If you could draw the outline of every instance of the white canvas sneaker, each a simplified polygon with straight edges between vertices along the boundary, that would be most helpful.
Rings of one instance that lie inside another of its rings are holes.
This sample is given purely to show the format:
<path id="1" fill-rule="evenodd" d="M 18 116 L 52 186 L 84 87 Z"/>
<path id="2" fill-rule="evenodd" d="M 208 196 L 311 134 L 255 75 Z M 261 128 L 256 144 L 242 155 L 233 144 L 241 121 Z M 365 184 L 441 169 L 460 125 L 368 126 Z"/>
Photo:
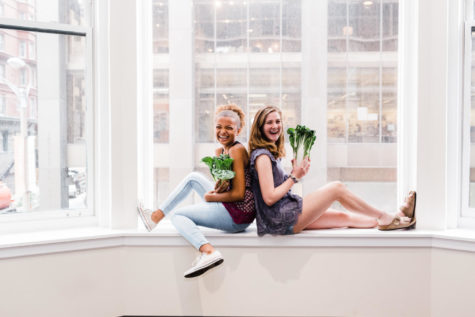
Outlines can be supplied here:
<path id="1" fill-rule="evenodd" d="M 206 272 L 206 271 L 223 263 L 224 259 L 219 251 L 216 250 L 210 254 L 206 253 L 201 253 L 201 255 L 197 257 L 193 263 L 191 268 L 184 273 L 184 278 L 190 278 L 199 276 Z"/>
<path id="2" fill-rule="evenodd" d="M 146 228 L 149 232 L 153 230 L 157 225 L 157 223 L 153 222 L 151 218 L 153 211 L 149 209 L 144 209 L 143 205 L 139 200 L 137 207 L 138 214 L 139 214 Z"/>

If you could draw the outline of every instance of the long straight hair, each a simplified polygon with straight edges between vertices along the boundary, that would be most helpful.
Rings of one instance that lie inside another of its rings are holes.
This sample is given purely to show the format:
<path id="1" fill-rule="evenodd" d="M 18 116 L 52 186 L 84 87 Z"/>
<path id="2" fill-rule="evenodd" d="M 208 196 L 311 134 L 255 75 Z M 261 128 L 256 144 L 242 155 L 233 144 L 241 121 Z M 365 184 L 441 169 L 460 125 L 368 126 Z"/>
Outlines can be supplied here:
<path id="1" fill-rule="evenodd" d="M 264 148 L 271 152 L 273 156 L 277 159 L 285 156 L 284 139 L 283 125 L 282 128 L 281 134 L 278 139 L 275 143 L 267 139 L 263 131 L 263 127 L 266 121 L 268 115 L 273 112 L 277 112 L 282 120 L 282 113 L 280 109 L 274 106 L 269 105 L 262 108 L 256 113 L 251 129 L 249 140 L 249 153 L 256 149 L 260 148 Z"/>

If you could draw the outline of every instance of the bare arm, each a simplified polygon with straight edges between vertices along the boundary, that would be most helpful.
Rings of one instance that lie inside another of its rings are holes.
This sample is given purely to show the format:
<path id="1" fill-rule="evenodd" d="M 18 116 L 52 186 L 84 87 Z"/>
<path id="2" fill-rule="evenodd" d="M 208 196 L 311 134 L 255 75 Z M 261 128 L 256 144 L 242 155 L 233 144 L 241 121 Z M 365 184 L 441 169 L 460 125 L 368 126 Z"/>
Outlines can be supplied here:
<path id="1" fill-rule="evenodd" d="M 294 184 L 294 182 L 290 177 L 280 185 L 274 188 L 274 182 L 273 178 L 272 165 L 270 158 L 266 155 L 260 155 L 256 160 L 255 164 L 258 175 L 261 192 L 264 201 L 266 205 L 271 206 L 280 200 L 291 188 Z M 291 174 L 298 178 L 302 177 L 307 173 L 309 166 L 309 162 L 305 160 L 298 166 L 294 165 L 293 169 Z"/>
<path id="2" fill-rule="evenodd" d="M 244 199 L 245 191 L 245 176 L 244 172 L 245 166 L 248 162 L 248 155 L 246 149 L 241 145 L 232 147 L 229 153 L 230 157 L 233 158 L 233 171 L 235 172 L 235 176 L 232 180 L 232 189 L 226 192 L 218 193 L 215 191 L 208 192 L 204 197 L 206 201 L 211 202 L 232 202 L 241 201 Z"/>

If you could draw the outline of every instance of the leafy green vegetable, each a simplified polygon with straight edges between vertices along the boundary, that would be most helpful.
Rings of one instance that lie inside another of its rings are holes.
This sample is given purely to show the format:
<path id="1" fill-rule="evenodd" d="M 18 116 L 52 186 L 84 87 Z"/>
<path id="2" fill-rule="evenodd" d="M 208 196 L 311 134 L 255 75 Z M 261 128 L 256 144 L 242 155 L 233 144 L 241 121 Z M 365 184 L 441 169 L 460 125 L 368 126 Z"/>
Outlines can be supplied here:
<path id="1" fill-rule="evenodd" d="M 294 158 L 298 163 L 299 156 L 303 155 L 302 159 L 310 156 L 310 151 L 316 139 L 316 134 L 315 130 L 311 130 L 303 125 L 297 125 L 295 129 L 290 127 L 287 131 L 289 138 L 290 144 L 293 150 Z"/>
<path id="2" fill-rule="evenodd" d="M 227 180 L 231 179 L 235 177 L 235 173 L 232 168 L 233 159 L 229 155 L 225 154 L 221 154 L 220 156 L 216 157 L 211 157 L 209 156 L 202 158 L 202 162 L 203 162 L 210 168 L 210 172 L 212 176 L 215 181 L 220 180 Z"/>

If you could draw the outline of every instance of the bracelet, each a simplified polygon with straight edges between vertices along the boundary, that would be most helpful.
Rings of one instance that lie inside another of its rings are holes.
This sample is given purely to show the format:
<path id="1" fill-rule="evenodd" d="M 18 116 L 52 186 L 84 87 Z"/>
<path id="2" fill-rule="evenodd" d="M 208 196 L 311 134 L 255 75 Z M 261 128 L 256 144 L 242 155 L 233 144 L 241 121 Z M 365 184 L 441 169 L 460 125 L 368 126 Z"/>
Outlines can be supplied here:
<path id="1" fill-rule="evenodd" d="M 292 180 L 295 184 L 299 182 L 299 179 L 294 176 L 291 174 L 290 174 L 289 178 L 292 179 Z"/>

